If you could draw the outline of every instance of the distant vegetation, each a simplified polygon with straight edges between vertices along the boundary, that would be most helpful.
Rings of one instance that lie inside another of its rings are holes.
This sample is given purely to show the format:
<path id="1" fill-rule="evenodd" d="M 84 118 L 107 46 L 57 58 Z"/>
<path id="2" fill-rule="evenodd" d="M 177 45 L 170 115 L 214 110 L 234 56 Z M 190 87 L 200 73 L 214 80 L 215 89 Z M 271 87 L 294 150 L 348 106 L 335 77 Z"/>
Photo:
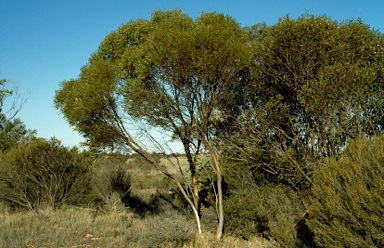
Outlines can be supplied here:
<path id="1" fill-rule="evenodd" d="M 82 149 L 64 147 L 59 140 L 36 138 L 34 130 L 28 130 L 16 114 L 2 109 L 4 101 L 13 97 L 4 80 L 0 80 L 0 151 L 0 246 L 7 247 L 383 247 L 384 163 L 383 111 L 384 107 L 384 36 L 357 19 L 339 23 L 324 16 L 304 15 L 296 19 L 282 17 L 276 25 L 256 24 L 250 27 L 242 27 L 231 17 L 216 13 L 205 13 L 194 19 L 180 11 L 155 11 L 150 20 L 134 20 L 124 24 L 106 37 L 81 71 L 79 78 L 62 82 L 55 96 L 55 105 L 64 115 L 66 119 L 86 140 Z M 169 137 L 169 141 L 179 141 L 184 149 L 183 154 L 174 154 L 163 137 Z"/>

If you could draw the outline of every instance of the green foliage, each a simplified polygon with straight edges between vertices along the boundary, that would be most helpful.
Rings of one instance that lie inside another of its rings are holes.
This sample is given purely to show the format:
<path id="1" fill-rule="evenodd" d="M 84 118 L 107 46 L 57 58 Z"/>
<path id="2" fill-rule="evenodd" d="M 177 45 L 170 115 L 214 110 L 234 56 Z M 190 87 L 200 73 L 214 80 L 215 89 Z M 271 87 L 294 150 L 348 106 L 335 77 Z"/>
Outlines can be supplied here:
<path id="1" fill-rule="evenodd" d="M 293 190 L 286 186 L 278 185 L 267 186 L 254 188 L 247 188 L 233 192 L 231 196 L 225 201 L 226 211 L 225 210 L 226 218 L 225 230 L 230 233 L 240 236 L 247 239 L 253 235 L 260 235 L 277 241 L 284 247 L 295 247 L 301 243 L 296 236 L 295 224 L 297 223 L 304 211 L 303 207 L 298 196 Z"/>
<path id="2" fill-rule="evenodd" d="M 314 235 L 314 240 L 319 247 L 384 247 L 384 219 L 384 142 L 383 137 L 379 136 L 370 138 L 356 140 L 351 143 L 346 151 L 342 154 L 340 158 L 333 158 L 324 161 L 324 165 L 316 171 L 313 178 L 314 182 L 309 199 L 309 215 L 306 221 L 307 224 Z"/>
<path id="3" fill-rule="evenodd" d="M 252 52 L 254 59 L 253 80 L 243 91 L 247 92 L 245 104 L 237 120 L 240 126 L 238 134 L 231 135 L 233 146 L 237 148 L 237 159 L 254 164 L 300 189 L 306 189 L 312 172 L 308 165 L 316 159 L 338 155 L 350 139 L 382 132 L 382 113 L 384 92 L 382 86 L 384 55 L 384 39 L 383 35 L 371 29 L 359 20 L 355 20 L 339 23 L 323 16 L 305 15 L 296 19 L 287 17 L 281 18 L 277 24 L 271 26 L 259 25 L 249 30 L 253 37 Z"/>
<path id="4" fill-rule="evenodd" d="M 248 41 L 248 34 L 230 17 L 215 13 L 205 13 L 195 20 L 180 11 L 174 11 L 155 11 L 150 20 L 131 21 L 123 25 L 116 31 L 107 36 L 98 49 L 92 56 L 88 65 L 84 66 L 78 79 L 62 82 L 60 89 L 56 92 L 55 101 L 56 107 L 61 110 L 71 125 L 87 139 L 89 145 L 97 147 L 119 146 L 126 142 L 127 135 L 123 121 L 126 115 L 144 120 L 152 126 L 159 126 L 177 135 L 186 145 L 207 134 L 213 112 L 219 110 L 219 104 L 236 97 L 231 93 L 230 88 L 241 81 L 241 73 L 246 67 L 250 60 Z M 205 133 L 197 138 L 193 125 L 201 125 L 200 131 Z"/>
<path id="5" fill-rule="evenodd" d="M 5 100 L 8 96 L 12 95 L 13 92 L 11 90 L 5 89 L 6 79 L 0 79 L 0 88 L 1 86 L 0 93 L 0 113 L 3 113 L 3 105 Z"/>
<path id="6" fill-rule="evenodd" d="M 6 152 L 11 148 L 15 146 L 19 143 L 25 143 L 30 141 L 34 139 L 37 131 L 33 130 L 27 129 L 25 125 L 20 119 L 16 118 L 12 120 L 4 120 L 2 125 L 0 128 L 0 151 L 2 152 Z"/>
<path id="7" fill-rule="evenodd" d="M 0 178 L 0 183 L 1 187 L 0 194 L 0 200 L 16 208 L 24 208 L 34 210 L 45 207 L 57 208 L 64 204 L 70 204 L 78 202 L 90 190 L 88 169 L 83 157 L 78 154 L 75 150 L 70 150 L 62 145 L 58 140 L 54 139 L 49 140 L 37 139 L 27 143 L 17 145 L 1 157 Z"/>
<path id="8" fill-rule="evenodd" d="M 262 186 L 270 184 L 276 184 L 281 183 L 289 186 L 297 190 L 297 192 L 304 195 L 310 186 L 310 182 L 303 176 L 307 175 L 311 176 L 314 167 L 312 163 L 315 159 L 307 158 L 307 162 L 296 150 L 296 152 L 292 149 L 286 152 L 279 150 L 267 149 L 260 144 L 260 147 L 255 147 L 255 145 L 252 141 L 254 137 L 248 135 L 248 141 L 243 141 L 237 140 L 237 142 L 248 145 L 235 149 L 224 149 L 226 158 L 224 168 L 224 174 L 226 181 L 231 189 L 241 189 L 251 187 Z M 296 165 L 299 165 L 301 170 L 305 173 L 300 172 Z M 242 149 L 241 154 L 238 153 L 239 149 Z M 248 153 L 249 157 L 244 157 Z"/>
<path id="9" fill-rule="evenodd" d="M 114 96 L 115 84 L 119 77 L 113 64 L 107 61 L 97 61 L 90 67 L 83 67 L 81 80 L 72 80 L 62 83 L 62 87 L 66 88 L 56 93 L 55 102 L 56 106 L 62 110 L 69 123 L 77 129 L 84 137 L 88 139 L 88 145 L 92 148 L 118 148 L 122 142 L 117 133 L 114 126 L 114 114 L 118 114 L 117 108 Z"/>
<path id="10" fill-rule="evenodd" d="M 6 83 L 7 83 L 5 79 L 0 79 L 0 152 L 6 152 L 12 147 L 19 143 L 27 142 L 35 138 L 37 130 L 30 130 L 26 128 L 23 122 L 19 119 L 15 117 L 19 110 L 16 105 L 17 101 L 17 96 L 16 95 L 14 101 L 11 105 L 10 109 L 6 111 L 3 110 L 3 106 L 6 99 L 15 92 L 6 88 Z"/>

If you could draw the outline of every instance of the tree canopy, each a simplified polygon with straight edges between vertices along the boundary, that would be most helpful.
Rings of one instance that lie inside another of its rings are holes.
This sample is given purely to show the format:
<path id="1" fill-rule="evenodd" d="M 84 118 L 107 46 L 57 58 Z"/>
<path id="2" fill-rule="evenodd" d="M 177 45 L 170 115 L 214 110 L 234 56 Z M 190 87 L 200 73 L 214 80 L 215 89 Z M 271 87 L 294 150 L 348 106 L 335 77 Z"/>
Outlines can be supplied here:
<path id="1" fill-rule="evenodd" d="M 133 145 L 125 120 L 131 118 L 172 133 L 182 143 L 190 165 L 193 181 L 195 205 L 198 205 L 198 192 L 194 161 L 194 157 L 202 147 L 209 150 L 215 161 L 213 168 L 221 182 L 221 169 L 217 151 L 212 142 L 215 123 L 225 118 L 223 106 L 231 106 L 230 102 L 236 98 L 233 89 L 246 80 L 244 76 L 251 61 L 249 34 L 231 17 L 215 13 L 204 13 L 195 20 L 180 11 L 155 11 L 150 20 L 140 20 L 128 22 L 106 37 L 98 49 L 89 60 L 89 64 L 82 68 L 80 78 L 63 82 L 55 98 L 56 107 L 60 109 L 71 124 L 86 137 L 89 145 L 98 147 L 126 145 L 140 153 Z"/>
<path id="2" fill-rule="evenodd" d="M 56 94 L 55 103 L 71 124 L 87 138 L 91 145 L 107 145 L 118 140 L 113 123 L 117 124 L 108 113 L 114 112 L 123 118 L 128 113 L 130 117 L 143 119 L 151 125 L 160 127 L 168 131 L 174 132 L 183 139 L 190 139 L 193 131 L 191 127 L 198 125 L 207 129 L 213 120 L 212 113 L 224 102 L 234 97 L 231 88 L 242 80 L 241 74 L 250 60 L 248 41 L 248 34 L 230 17 L 214 13 L 203 14 L 196 21 L 179 11 L 162 12 L 157 10 L 150 21 L 140 20 L 128 22 L 106 37 L 98 49 L 91 57 L 88 65 L 84 66 L 78 79 L 63 82 L 61 88 Z M 208 134 L 208 130 L 200 130 L 204 133 Z"/>
<path id="3" fill-rule="evenodd" d="M 234 136 L 237 143 L 242 143 L 237 150 L 241 152 L 240 158 L 249 161 L 257 167 L 283 178 L 293 184 L 298 183 L 297 178 L 302 177 L 305 181 L 309 180 L 311 170 L 308 166 L 311 160 L 340 154 L 351 139 L 382 132 L 383 94 L 383 68 L 384 42 L 383 35 L 371 29 L 359 20 L 352 20 L 339 23 L 322 16 L 304 15 L 296 20 L 288 17 L 281 18 L 277 24 L 272 26 L 258 25 L 250 29 L 254 39 L 252 43 L 253 67 L 253 81 L 248 86 L 247 104 L 238 119 L 244 135 Z"/>
<path id="4" fill-rule="evenodd" d="M 0 79 L 0 152 L 6 152 L 12 147 L 19 143 L 25 142 L 31 140 L 35 137 L 36 130 L 31 130 L 26 128 L 25 124 L 18 118 L 16 116 L 20 109 L 23 104 L 18 105 L 18 101 L 17 95 L 15 96 L 11 105 L 10 104 L 10 109 L 6 110 L 3 109 L 4 103 L 6 99 L 13 95 L 18 93 L 5 87 L 7 82 L 5 79 Z"/>

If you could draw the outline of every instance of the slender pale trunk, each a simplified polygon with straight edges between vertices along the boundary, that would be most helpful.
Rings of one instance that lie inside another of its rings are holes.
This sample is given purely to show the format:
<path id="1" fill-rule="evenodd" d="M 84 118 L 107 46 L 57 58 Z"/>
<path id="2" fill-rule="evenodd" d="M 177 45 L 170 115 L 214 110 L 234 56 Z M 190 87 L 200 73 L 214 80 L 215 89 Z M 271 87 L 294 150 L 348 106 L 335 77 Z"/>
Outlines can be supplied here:
<path id="1" fill-rule="evenodd" d="M 210 141 L 205 142 L 213 160 L 213 168 L 216 174 L 217 180 L 217 202 L 218 219 L 218 223 L 216 231 L 216 237 L 217 239 L 221 239 L 223 234 L 224 214 L 223 205 L 223 201 L 222 180 L 222 174 L 219 156 L 216 150 L 213 146 Z"/>
<path id="2" fill-rule="evenodd" d="M 216 237 L 217 239 L 221 239 L 223 234 L 224 215 L 223 208 L 223 201 L 222 182 L 222 176 L 221 171 L 216 173 L 217 175 L 217 179 L 218 197 L 218 214 L 219 212 L 218 221 L 219 221 L 218 224 L 216 232 Z"/>
<path id="3" fill-rule="evenodd" d="M 180 182 L 174 177 L 171 176 L 172 179 L 174 180 L 182 194 L 187 201 L 191 207 L 194 213 L 198 229 L 198 233 L 200 234 L 202 233 L 201 226 L 200 218 L 199 213 L 197 209 L 197 207 L 195 207 L 193 202 L 190 199 L 184 189 Z"/>

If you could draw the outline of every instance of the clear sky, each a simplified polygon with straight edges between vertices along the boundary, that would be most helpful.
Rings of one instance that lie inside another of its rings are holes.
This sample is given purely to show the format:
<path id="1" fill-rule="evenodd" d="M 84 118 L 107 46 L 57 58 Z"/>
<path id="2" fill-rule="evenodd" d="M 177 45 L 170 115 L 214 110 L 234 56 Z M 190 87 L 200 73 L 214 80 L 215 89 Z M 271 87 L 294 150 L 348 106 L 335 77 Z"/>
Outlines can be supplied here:
<path id="1" fill-rule="evenodd" d="M 21 92 L 30 96 L 18 116 L 26 125 L 30 129 L 37 129 L 39 137 L 49 138 L 55 136 L 68 146 L 78 145 L 82 139 L 66 122 L 60 112 L 53 107 L 53 99 L 60 82 L 77 77 L 82 66 L 86 64 L 91 54 L 96 51 L 101 41 L 111 32 L 115 30 L 122 24 L 132 19 L 149 19 L 151 14 L 155 10 L 166 10 L 179 9 L 193 17 L 197 17 L 200 13 L 214 11 L 230 15 L 234 18 L 243 26 L 248 26 L 265 21 L 269 25 L 275 24 L 279 18 L 288 15 L 295 18 L 304 13 L 320 15 L 325 15 L 336 21 L 360 18 L 374 29 L 384 32 L 384 0 L 378 0 L 236 0 L 124 0 L 0 0 L 0 78 L 5 78 L 11 83 L 18 84 Z"/>

